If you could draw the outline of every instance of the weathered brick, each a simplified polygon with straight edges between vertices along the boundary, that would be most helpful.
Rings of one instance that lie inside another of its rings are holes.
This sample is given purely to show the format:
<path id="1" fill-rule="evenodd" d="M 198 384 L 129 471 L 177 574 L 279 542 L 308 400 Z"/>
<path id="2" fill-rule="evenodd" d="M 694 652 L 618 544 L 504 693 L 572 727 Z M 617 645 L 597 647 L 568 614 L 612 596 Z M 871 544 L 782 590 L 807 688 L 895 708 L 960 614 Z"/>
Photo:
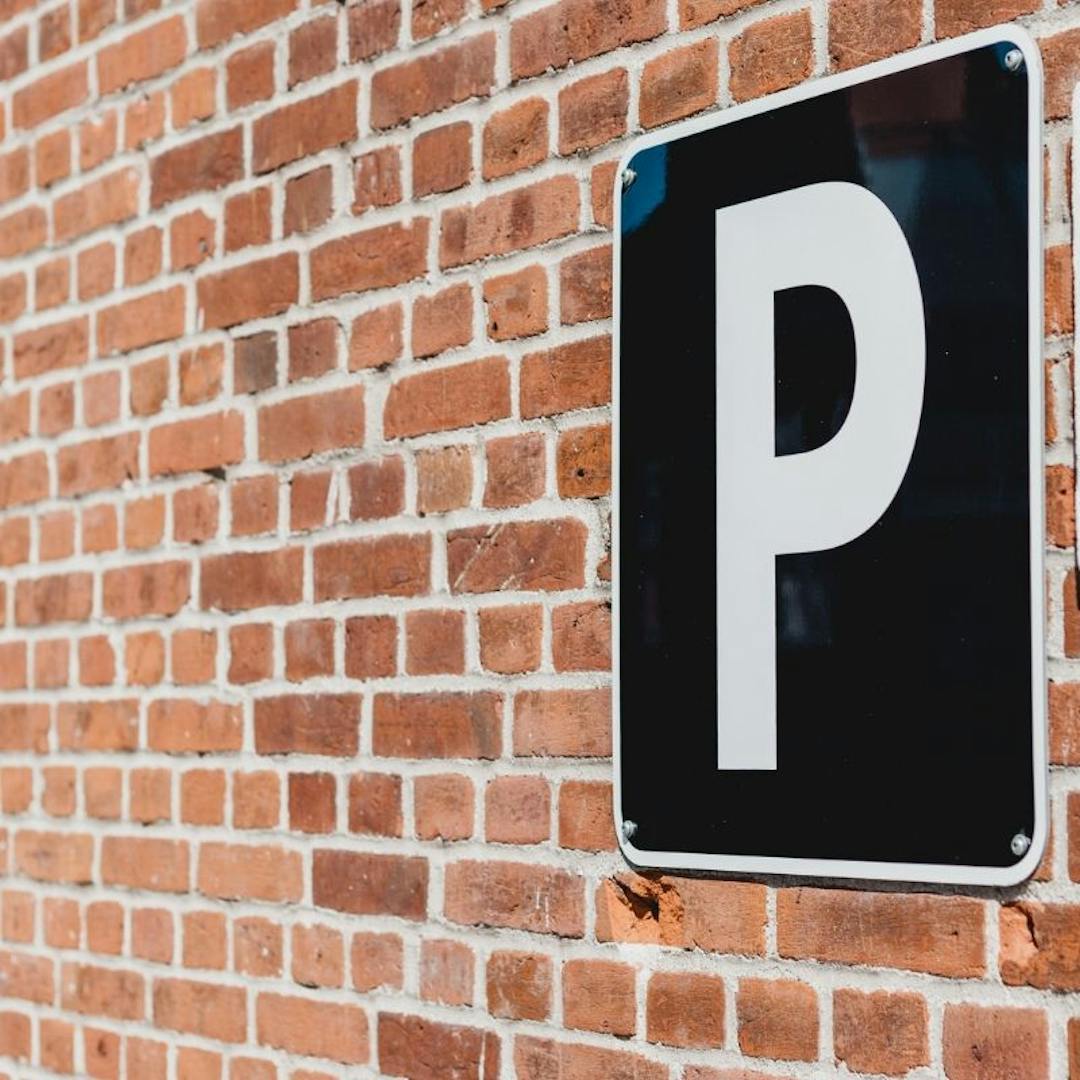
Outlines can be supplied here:
<path id="1" fill-rule="evenodd" d="M 580 213 L 580 193 L 576 182 L 571 176 L 558 176 L 509 192 L 491 196 L 475 206 L 454 208 L 443 212 L 440 229 L 439 263 L 445 269 L 537 246 L 572 233 L 578 228 Z"/>
<path id="2" fill-rule="evenodd" d="M 373 751 L 378 756 L 413 758 L 460 758 L 493 759 L 501 753 L 501 724 L 502 702 L 500 696 L 491 692 L 476 692 L 449 692 L 425 694 L 378 694 L 375 699 L 373 721 Z"/>
<path id="3" fill-rule="evenodd" d="M 961 897 L 891 894 L 801 888 L 782 890 L 777 897 L 777 946 L 782 957 L 811 958 L 829 962 L 903 968 L 954 977 L 974 977 L 984 973 L 984 915 L 981 901 Z"/>
<path id="4" fill-rule="evenodd" d="M 414 117 L 424 116 L 473 97 L 486 95 L 494 84 L 495 34 L 489 32 L 446 47 L 436 52 L 377 71 L 372 79 L 371 92 L 371 124 L 378 129 L 390 128 Z"/>
<path id="5" fill-rule="evenodd" d="M 357 134 L 357 84 L 354 80 L 323 93 L 283 107 L 256 120 L 253 129 L 253 169 L 256 174 L 269 172 L 283 165 L 355 139 Z"/>
<path id="6" fill-rule="evenodd" d="M 387 398 L 383 420 L 384 434 L 393 439 L 487 423 L 510 415 L 510 380 L 508 363 L 502 356 L 482 359 L 407 376 L 394 383 Z"/>
<path id="7" fill-rule="evenodd" d="M 447 865 L 445 872 L 445 916 L 453 922 L 469 925 L 512 928 L 573 938 L 582 937 L 584 930 L 584 879 L 567 871 L 540 866 L 503 862 L 460 861 Z"/>
<path id="8" fill-rule="evenodd" d="M 314 300 L 328 299 L 351 292 L 359 292 L 403 284 L 424 274 L 427 268 L 428 220 L 416 217 L 408 226 L 397 224 L 381 226 L 327 242 L 311 252 L 311 286 Z"/>
<path id="9" fill-rule="evenodd" d="M 660 34 L 666 26 L 665 5 L 657 0 L 616 0 L 600 8 L 589 0 L 561 0 L 528 15 L 518 18 L 511 23 L 510 61 L 512 77 L 516 80 L 541 74 L 548 68 L 559 69 L 625 45 L 648 40 Z"/>
<path id="10" fill-rule="evenodd" d="M 358 915 L 391 915 L 411 920 L 422 920 L 426 915 L 429 868 L 425 858 L 386 854 L 373 854 L 335 850 L 315 850 L 313 865 L 313 901 L 316 906 Z"/>
<path id="11" fill-rule="evenodd" d="M 298 300 L 299 278 L 299 261 L 296 253 L 284 253 L 200 278 L 196 285 L 199 321 L 203 329 L 228 328 L 251 320 L 281 313 Z"/>

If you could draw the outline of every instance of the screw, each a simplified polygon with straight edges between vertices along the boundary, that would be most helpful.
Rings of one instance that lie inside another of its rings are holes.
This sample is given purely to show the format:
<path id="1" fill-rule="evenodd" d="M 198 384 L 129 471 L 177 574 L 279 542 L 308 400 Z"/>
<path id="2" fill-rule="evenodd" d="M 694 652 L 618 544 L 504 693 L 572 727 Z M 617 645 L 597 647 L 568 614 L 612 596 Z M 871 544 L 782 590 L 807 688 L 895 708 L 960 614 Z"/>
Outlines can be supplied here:
<path id="1" fill-rule="evenodd" d="M 1018 857 L 1023 856 L 1027 851 L 1031 844 L 1031 839 L 1023 832 L 1018 832 L 1012 839 L 1010 843 L 1010 847 L 1013 854 Z"/>
<path id="2" fill-rule="evenodd" d="M 630 841 L 636 833 L 638 829 L 637 823 L 628 819 L 623 821 L 622 829 L 623 835 L 625 840 Z"/>
<path id="3" fill-rule="evenodd" d="M 1024 65 L 1024 57 L 1022 51 L 1016 47 L 1007 52 L 1004 58 L 1004 62 L 1006 69 L 1010 72 L 1015 73 L 1021 70 Z"/>
<path id="4" fill-rule="evenodd" d="M 622 173 L 622 189 L 624 193 L 629 189 L 636 179 L 637 175 L 636 171 L 629 167 Z"/>

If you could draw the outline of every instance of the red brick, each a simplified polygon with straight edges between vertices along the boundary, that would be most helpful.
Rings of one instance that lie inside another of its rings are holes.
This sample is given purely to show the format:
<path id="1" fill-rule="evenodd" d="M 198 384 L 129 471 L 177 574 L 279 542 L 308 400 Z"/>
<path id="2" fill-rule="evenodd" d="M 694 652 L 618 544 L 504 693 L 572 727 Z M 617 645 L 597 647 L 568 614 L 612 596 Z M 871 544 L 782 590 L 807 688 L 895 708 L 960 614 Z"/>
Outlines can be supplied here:
<path id="1" fill-rule="evenodd" d="M 620 68 L 584 78 L 562 89 L 559 94 L 559 153 L 565 155 L 579 151 L 593 149 L 625 134 L 629 96 L 629 80 L 625 69 Z"/>
<path id="2" fill-rule="evenodd" d="M 423 594 L 430 587 L 431 537 L 420 534 L 407 536 L 381 536 L 321 545 L 314 550 L 314 582 L 315 598 L 320 601 L 381 596 L 410 596 Z"/>
<path id="3" fill-rule="evenodd" d="M 170 753 L 218 753 L 240 750 L 242 740 L 242 714 L 239 706 L 214 701 L 202 702 L 186 699 L 156 700 L 150 704 L 148 716 L 148 745 L 150 749 Z"/>
<path id="4" fill-rule="evenodd" d="M 552 962 L 548 957 L 538 954 L 500 950 L 490 954 L 486 970 L 487 1011 L 494 1017 L 523 1020 L 545 1020 L 550 1016 L 552 1000 Z"/>
<path id="5" fill-rule="evenodd" d="M 288 376 L 290 382 L 310 378 L 315 378 L 336 368 L 338 347 L 338 324 L 333 318 L 315 320 L 288 328 L 288 343 L 289 359 Z"/>
<path id="6" fill-rule="evenodd" d="M 357 753 L 360 717 L 360 696 L 351 694 L 330 695 L 326 694 L 306 695 L 291 694 L 278 697 L 258 699 L 255 703 L 254 719 L 256 752 L 264 754 L 302 753 L 347 757 Z"/>
<path id="7" fill-rule="evenodd" d="M 68 833 L 58 834 L 22 829 L 15 835 L 14 852 L 14 866 L 18 872 L 33 880 L 60 884 L 83 885 L 91 883 L 93 879 L 92 867 L 94 852 L 94 839 L 89 835 Z"/>
<path id="8" fill-rule="evenodd" d="M 314 530 L 324 527 L 328 524 L 328 516 L 333 516 L 336 512 L 336 506 L 329 508 L 331 475 L 330 471 L 320 470 L 315 472 L 294 474 L 290 489 L 290 528 L 293 532 Z"/>
<path id="9" fill-rule="evenodd" d="M 217 72 L 213 67 L 202 67 L 190 71 L 176 80 L 170 89 L 172 123 L 174 130 L 180 130 L 199 120 L 209 119 L 216 112 Z"/>
<path id="10" fill-rule="evenodd" d="M 204 841 L 200 847 L 198 863 L 198 890 L 205 895 L 222 899 L 242 899 L 297 903 L 303 894 L 303 875 L 300 855 L 277 846 L 247 846 Z"/>
<path id="11" fill-rule="evenodd" d="M 634 1035 L 636 1023 L 636 998 L 634 969 L 626 964 L 603 960 L 573 959 L 564 963 L 562 971 L 563 1005 L 563 1019 L 566 1027 L 624 1036 Z"/>
<path id="12" fill-rule="evenodd" d="M 516 694 L 514 717 L 514 753 L 518 756 L 608 756 L 611 751 L 610 727 L 611 719 L 610 690 L 569 690 L 552 691 L 524 691 Z"/>
<path id="13" fill-rule="evenodd" d="M 570 849 L 594 851 L 612 851 L 616 849 L 611 785 L 606 781 L 567 780 L 561 784 L 559 792 L 558 819 L 558 839 L 560 846 Z"/>
<path id="14" fill-rule="evenodd" d="M 7 215 L 0 220 L 0 257 L 9 258 L 29 253 L 40 247 L 45 243 L 47 228 L 45 211 L 40 206 L 30 206 Z"/>
<path id="15" fill-rule="evenodd" d="M 334 831 L 336 824 L 336 779 L 329 773 L 291 773 L 288 780 L 289 827 L 294 831 L 312 834 L 324 834 Z"/>
<path id="16" fill-rule="evenodd" d="M 14 952 L 5 951 L 0 953 L 0 978 L 5 990 L 5 996 L 29 1001 L 40 1004 L 52 1004 L 54 1000 L 54 965 L 52 960 L 42 957 L 36 957 Z"/>
<path id="17" fill-rule="evenodd" d="M 192 1034 L 222 1042 L 239 1043 L 245 1040 L 246 1018 L 246 992 L 241 988 L 216 986 L 212 984 L 183 979 L 156 979 L 153 990 L 153 1020 L 159 1027 Z"/>
<path id="18" fill-rule="evenodd" d="M 364 440 L 364 390 L 362 385 L 289 400 L 260 408 L 258 428 L 260 459 L 270 462 L 280 462 L 308 457 L 328 450 L 361 446 Z"/>
<path id="19" fill-rule="evenodd" d="M 330 620 L 303 620 L 289 623 L 285 631 L 286 677 L 291 681 L 301 681 L 322 675 L 332 675 L 334 670 L 334 623 Z"/>
<path id="20" fill-rule="evenodd" d="M 922 35 L 922 5 L 918 0 L 835 0 L 830 9 L 828 39 L 830 66 L 838 70 L 844 70 L 878 60 L 913 47 L 919 43 Z M 942 12 L 947 5 L 942 5 L 937 12 L 940 33 Z"/>
<path id="21" fill-rule="evenodd" d="M 510 776 L 497 778 L 489 782 L 485 789 L 485 812 L 486 838 L 490 843 L 531 844 L 545 841 L 550 836 L 551 803 L 550 787 L 543 777 Z"/>
<path id="22" fill-rule="evenodd" d="M 107 175 L 57 199 L 53 209 L 54 239 L 58 242 L 65 242 L 85 235 L 97 229 L 133 218 L 138 212 L 139 173 L 129 166 Z"/>
<path id="23" fill-rule="evenodd" d="M 736 1004 L 737 1009 L 739 1048 L 748 1056 L 800 1061 L 812 1061 L 818 1059 L 819 1023 L 817 996 L 810 986 L 791 980 L 772 980 L 745 978 L 740 980 Z"/>
<path id="24" fill-rule="evenodd" d="M 333 70 L 336 64 L 337 44 L 337 20 L 333 15 L 316 18 L 295 28 L 289 35 L 288 70 L 288 84 L 290 88 Z"/>
<path id="25" fill-rule="evenodd" d="M 370 1054 L 367 1015 L 360 1007 L 268 993 L 259 993 L 256 1003 L 256 1037 L 260 1044 L 282 1049 L 290 1053 L 323 1058 L 348 1064 L 360 1064 L 366 1062 Z"/>
<path id="26" fill-rule="evenodd" d="M 484 282 L 483 297 L 488 313 L 487 332 L 490 340 L 499 341 L 530 336 L 544 332 L 548 327 L 548 297 L 547 276 L 542 267 L 534 266 L 517 272 L 488 279 Z"/>
<path id="27" fill-rule="evenodd" d="M 152 25 L 102 49 L 97 56 L 98 85 L 100 94 L 108 94 L 137 82 L 145 81 L 179 65 L 184 59 L 187 43 L 183 17 L 177 16 Z"/>
<path id="28" fill-rule="evenodd" d="M 1049 685 L 1050 742 L 1050 759 L 1052 763 L 1066 765 L 1080 764 L 1080 683 L 1065 683 L 1052 681 Z"/>
<path id="29" fill-rule="evenodd" d="M 259 101 L 268 100 L 274 93 L 274 42 L 264 41 L 235 52 L 226 60 L 226 101 L 230 112 Z"/>
<path id="30" fill-rule="evenodd" d="M 501 749 L 501 698 L 491 691 L 399 694 L 381 693 L 375 696 L 373 722 L 373 751 L 378 756 L 412 758 L 452 758 L 493 759 L 499 756 Z"/>
<path id="31" fill-rule="evenodd" d="M 198 209 L 174 218 L 170 225 L 171 268 L 175 270 L 190 269 L 215 254 L 215 221 Z"/>
<path id="32" fill-rule="evenodd" d="M 233 774 L 233 826 L 240 829 L 270 828 L 278 824 L 280 809 L 280 784 L 276 772 L 270 771 Z"/>
<path id="33" fill-rule="evenodd" d="M 1008 22 L 1021 16 L 1029 14 L 1039 9 L 1038 0 L 939 0 L 935 8 L 935 31 L 937 37 L 950 37 L 970 32 L 980 28 Z"/>
<path id="34" fill-rule="evenodd" d="M 405 472 L 403 460 L 397 456 L 390 456 L 374 462 L 364 462 L 349 469 L 348 480 L 350 495 L 349 520 L 374 520 L 393 517 L 403 512 L 405 496 Z"/>
<path id="35" fill-rule="evenodd" d="M 246 247 L 265 244 L 271 240 L 271 191 L 265 185 L 233 196 L 225 202 L 225 227 L 224 248 L 226 252 L 240 250 Z"/>
<path id="36" fill-rule="evenodd" d="M 152 159 L 150 168 L 151 184 L 151 207 L 155 208 L 199 192 L 214 191 L 243 177 L 243 146 L 241 129 L 237 127 L 190 141 L 167 151 Z"/>
<path id="37" fill-rule="evenodd" d="M 556 176 L 513 191 L 491 196 L 475 206 L 453 208 L 443 212 L 440 229 L 439 264 L 444 269 L 468 264 L 490 257 L 527 249 L 567 235 L 577 230 L 580 216 L 580 195 L 577 181 L 569 176 Z"/>
<path id="38" fill-rule="evenodd" d="M 929 1064 L 928 1013 L 926 1001 L 917 994 L 884 991 L 867 992 L 851 989 L 837 989 L 833 996 L 833 1039 L 836 1058 L 854 1071 L 900 1077 L 917 1067 Z"/>
<path id="39" fill-rule="evenodd" d="M 360 156 L 354 160 L 354 176 L 352 212 L 358 215 L 371 208 L 391 206 L 401 201 L 402 195 L 400 152 L 396 146 L 378 148 Z"/>
<path id="40" fill-rule="evenodd" d="M 611 359 L 610 338 L 602 336 L 527 355 L 521 363 L 521 408 L 523 416 L 529 418 L 551 415 L 606 404 L 611 398 Z"/>
<path id="41" fill-rule="evenodd" d="M 509 522 L 489 527 L 482 526 L 452 531 L 447 536 L 448 572 L 452 593 L 474 593 L 504 590 L 553 591 L 583 587 L 584 581 L 585 526 L 574 518 L 553 521 Z"/>
<path id="42" fill-rule="evenodd" d="M 447 447 L 418 452 L 416 456 L 417 480 L 417 508 L 421 514 L 439 514 L 468 505 L 471 499 L 472 487 L 472 461 L 467 447 Z"/>
<path id="43" fill-rule="evenodd" d="M 418 297 L 413 303 L 412 336 L 412 352 L 415 359 L 429 358 L 453 347 L 468 344 L 472 338 L 472 320 L 473 298 L 471 287 L 466 283 L 448 287 L 435 295 Z"/>
<path id="44" fill-rule="evenodd" d="M 330 299 L 343 294 L 400 285 L 426 273 L 429 222 L 423 218 L 414 218 L 407 226 L 397 223 L 381 226 L 329 241 L 314 249 L 310 257 L 311 288 L 314 300 Z"/>
<path id="45" fill-rule="evenodd" d="M 467 777 L 451 774 L 418 776 L 414 779 L 414 808 L 417 837 L 422 840 L 440 839 L 449 841 L 469 838 L 473 833 L 474 803 L 472 785 Z"/>
<path id="46" fill-rule="evenodd" d="M 546 159 L 548 152 L 548 103 L 540 98 L 530 98 L 495 113 L 488 119 L 483 130 L 482 159 L 482 174 L 485 180 L 495 179 L 536 165 Z"/>
<path id="47" fill-rule="evenodd" d="M 391 387 L 384 412 L 384 433 L 391 439 L 481 424 L 510 415 L 510 381 L 507 361 L 501 357 L 490 357 L 446 368 L 440 368 L 401 379 Z"/>
<path id="48" fill-rule="evenodd" d="M 340 987 L 343 981 L 344 969 L 344 945 L 341 933 L 324 926 L 294 926 L 292 934 L 292 951 L 293 955 L 292 974 L 294 980 L 302 985 L 313 987 Z"/>
<path id="49" fill-rule="evenodd" d="M 350 334 L 348 367 L 350 371 L 387 366 L 401 355 L 403 344 L 403 309 L 401 303 L 394 303 L 363 313 L 354 320 Z"/>
<path id="50" fill-rule="evenodd" d="M 410 1076 L 414 1080 L 439 1080 L 439 1076 L 452 1075 L 475 1077 L 479 1080 L 495 1080 L 499 1070 L 500 1048 L 498 1036 L 474 1028 L 449 1025 L 415 1017 L 380 1012 L 378 1020 L 379 1066 L 384 1075 Z"/>
<path id="51" fill-rule="evenodd" d="M 389 854 L 375 854 L 336 850 L 315 850 L 312 870 L 313 902 L 316 906 L 358 915 L 391 915 L 416 921 L 425 919 L 427 906 L 428 866 L 426 859 Z"/>
<path id="52" fill-rule="evenodd" d="M 0 702 L 0 750 L 44 753 L 47 748 L 48 731 L 50 724 L 50 708 L 43 704 L 29 704 Z"/>
<path id="53" fill-rule="evenodd" d="M 371 84 L 371 125 L 377 129 L 390 128 L 412 118 L 427 115 L 473 97 L 486 96 L 494 84 L 495 33 L 488 32 L 421 57 L 376 71 Z"/>
<path id="54" fill-rule="evenodd" d="M 412 141 L 412 181 L 414 198 L 421 198 L 431 194 L 456 190 L 469 182 L 472 172 L 471 136 L 473 127 L 467 122 L 461 121 L 418 134 Z"/>
<path id="55" fill-rule="evenodd" d="M 61 970 L 60 993 L 62 1008 L 94 1016 L 105 1016 L 120 1020 L 138 1020 L 144 1017 L 143 996 L 143 977 L 135 972 L 73 963 L 66 963 Z"/>
<path id="56" fill-rule="evenodd" d="M 132 699 L 125 700 L 82 702 L 63 702 L 57 708 L 57 730 L 59 747 L 63 750 L 80 751 L 122 751 L 135 749 L 138 736 L 138 702 Z"/>
<path id="57" fill-rule="evenodd" d="M 421 943 L 419 967 L 421 999 L 451 1006 L 465 1006 L 473 1004 L 474 965 L 475 959 L 471 949 L 466 944 L 447 940 L 434 941 L 426 940 Z"/>
<path id="58" fill-rule="evenodd" d="M 447 865 L 445 871 L 445 915 L 450 921 L 465 925 L 503 927 L 574 938 L 584 934 L 584 879 L 569 872 L 547 867 L 504 862 L 459 861 Z"/>
<path id="59" fill-rule="evenodd" d="M 486 464 L 486 481 L 483 499 L 483 506 L 501 508 L 522 505 L 540 498 L 544 494 L 546 470 L 546 443 L 543 433 L 530 433 L 518 436 L 510 436 L 489 441 L 485 446 Z"/>
<path id="60" fill-rule="evenodd" d="M 979 900 L 957 897 L 893 894 L 802 888 L 781 890 L 777 898 L 777 946 L 781 957 L 810 958 L 832 963 L 865 964 L 927 972 L 952 977 L 972 977 L 984 974 L 984 907 Z"/>
<path id="61" fill-rule="evenodd" d="M 307 233 L 326 223 L 331 217 L 333 210 L 333 179 L 331 166 L 325 166 L 286 181 L 285 190 L 284 230 L 286 236 Z"/>
<path id="62" fill-rule="evenodd" d="M 611 429 L 607 424 L 588 427 L 571 429 L 560 433 L 556 453 L 556 466 L 558 490 L 561 498 L 598 498 L 609 494 L 611 489 Z"/>
<path id="63" fill-rule="evenodd" d="M 197 284 L 198 315 L 202 329 L 227 328 L 248 321 L 281 313 L 298 300 L 299 269 L 297 253 L 288 252 L 200 278 Z"/>
<path id="64" fill-rule="evenodd" d="M 1076 962 L 1077 943 L 1080 939 L 1080 908 L 1065 904 L 1048 904 L 1035 901 L 1021 901 L 1002 907 L 1000 914 L 1000 968 L 1003 981 L 1010 985 L 1030 985 L 1041 989 L 1068 990 L 1080 988 L 1080 976 Z M 1074 800 L 1070 800 L 1070 816 L 1075 813 Z"/>
<path id="65" fill-rule="evenodd" d="M 404 965 L 402 940 L 397 934 L 360 932 L 353 935 L 351 952 L 352 986 L 362 993 L 384 988 L 399 989 L 403 986 L 403 969 Z"/>
<path id="66" fill-rule="evenodd" d="M 101 877 L 105 884 L 135 889 L 184 894 L 189 888 L 189 857 L 188 844 L 184 841 L 150 838 L 107 836 L 101 841 Z"/>
<path id="67" fill-rule="evenodd" d="M 1047 1017 L 1041 1010 L 980 1006 L 972 1004 L 949 1004 L 945 1007 L 942 1039 L 943 1061 L 948 1080 L 978 1080 L 998 1076 L 1008 1076 L 1023 1080 L 1046 1080 L 1049 1076 Z"/>
<path id="68" fill-rule="evenodd" d="M 200 607 L 205 610 L 242 611 L 264 606 L 297 604 L 301 598 L 303 552 L 297 547 L 267 552 L 238 552 L 207 557 L 201 563 L 201 578 Z"/>
<path id="69" fill-rule="evenodd" d="M 238 34 L 246 34 L 276 20 L 283 18 L 297 8 L 297 0 L 260 0 L 260 4 L 252 5 L 246 0 L 198 0 L 196 11 L 196 30 L 198 46 L 203 50 L 221 43 Z"/>
<path id="70" fill-rule="evenodd" d="M 666 27 L 666 6 L 658 0 L 617 0 L 601 9 L 589 0 L 562 0 L 513 21 L 511 26 L 510 61 L 512 79 L 517 80 L 541 74 L 548 68 L 559 69 L 625 45 L 648 40 L 660 34 Z"/>
<path id="71" fill-rule="evenodd" d="M 518 1080 L 547 1080 L 556 1076 L 561 1080 L 590 1080 L 601 1077 L 611 1080 L 671 1080 L 668 1067 L 649 1060 L 635 1053 L 581 1044 L 566 1044 L 519 1035 L 515 1038 L 514 1063 Z M 725 1080 L 767 1080 L 763 1076 L 729 1076 Z"/>
<path id="72" fill-rule="evenodd" d="M 89 618 L 92 604 L 92 580 L 89 574 L 74 573 L 47 576 L 18 582 L 15 601 L 15 623 L 21 627 L 33 627 L 62 622 L 81 622 Z"/>
<path id="73" fill-rule="evenodd" d="M 368 60 L 394 47 L 398 40 L 401 20 L 401 0 L 369 0 L 362 4 L 350 7 L 348 11 L 349 56 L 352 63 Z"/>
<path id="74" fill-rule="evenodd" d="M 811 74 L 813 63 L 812 27 L 808 10 L 773 17 L 753 23 L 729 44 L 730 84 L 735 101 L 742 102 L 789 87 L 805 79 Z"/>
<path id="75" fill-rule="evenodd" d="M 646 997 L 646 1036 L 649 1041 L 674 1046 L 698 1049 L 722 1048 L 724 1043 L 725 994 L 723 980 L 716 976 L 689 973 L 657 972 L 650 977 Z"/>
<path id="76" fill-rule="evenodd" d="M 368 835 L 389 836 L 401 836 L 403 829 L 401 777 L 387 774 L 367 772 L 355 774 L 349 778 L 348 793 L 348 827 L 350 832 Z"/>
<path id="77" fill-rule="evenodd" d="M 185 326 L 185 290 L 181 285 L 161 291 L 141 296 L 105 309 L 97 317 L 97 338 L 99 355 L 130 351 L 161 342 L 173 340 L 182 336 Z"/>
<path id="78" fill-rule="evenodd" d="M 33 452 L 0 463 L 0 509 L 7 509 L 14 506 L 40 501 L 49 495 L 50 482 L 45 453 Z M 74 449 L 64 449 L 59 453 L 60 494 L 79 493 L 70 491 L 69 487 L 72 459 L 75 453 Z M 86 478 L 87 490 L 91 490 L 96 483 L 101 483 L 103 477 L 92 474 Z M 91 464 L 98 465 L 96 459 Z"/>
<path id="79" fill-rule="evenodd" d="M 447 611 L 410 611 L 405 616 L 406 644 L 406 672 L 413 675 L 452 674 L 463 674 L 465 669 L 465 618 L 463 612 Z"/>
<path id="80" fill-rule="evenodd" d="M 287 105 L 256 120 L 253 129 L 253 156 L 252 167 L 255 174 L 269 172 L 283 165 L 355 139 L 357 135 L 357 83 L 353 81 L 334 88 L 322 94 Z"/>
<path id="81" fill-rule="evenodd" d="M 39 78 L 15 93 L 12 99 L 12 119 L 15 129 L 32 128 L 84 102 L 89 94 L 86 62 L 79 62 Z"/>

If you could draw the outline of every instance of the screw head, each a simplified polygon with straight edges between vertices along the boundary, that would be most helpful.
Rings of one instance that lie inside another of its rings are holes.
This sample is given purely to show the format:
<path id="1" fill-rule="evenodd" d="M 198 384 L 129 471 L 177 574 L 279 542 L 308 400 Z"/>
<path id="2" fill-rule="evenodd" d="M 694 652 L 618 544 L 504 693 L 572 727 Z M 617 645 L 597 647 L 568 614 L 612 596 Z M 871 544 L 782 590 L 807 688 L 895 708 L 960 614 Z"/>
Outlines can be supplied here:
<path id="1" fill-rule="evenodd" d="M 1016 47 L 1007 52 L 1004 58 L 1004 63 L 1007 70 L 1014 73 L 1020 71 L 1024 64 L 1024 57 L 1022 51 Z"/>
<path id="2" fill-rule="evenodd" d="M 625 819 L 622 825 L 622 832 L 625 840 L 630 841 L 636 833 L 638 829 L 637 823 L 629 819 Z"/>
<path id="3" fill-rule="evenodd" d="M 633 169 L 628 167 L 624 171 L 621 178 L 622 190 L 625 193 L 635 181 L 637 177 L 637 172 Z"/>
<path id="4" fill-rule="evenodd" d="M 1010 847 L 1013 854 L 1018 857 L 1024 855 L 1031 846 L 1031 840 L 1024 832 L 1018 832 L 1012 839 L 1010 843 Z"/>

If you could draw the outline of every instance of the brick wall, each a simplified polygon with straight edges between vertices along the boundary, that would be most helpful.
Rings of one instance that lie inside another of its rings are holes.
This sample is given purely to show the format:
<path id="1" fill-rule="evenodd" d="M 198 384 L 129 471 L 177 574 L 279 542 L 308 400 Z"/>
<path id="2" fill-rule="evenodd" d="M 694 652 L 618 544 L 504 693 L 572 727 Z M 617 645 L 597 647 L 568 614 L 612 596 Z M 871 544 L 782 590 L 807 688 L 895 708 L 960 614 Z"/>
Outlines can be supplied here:
<path id="1" fill-rule="evenodd" d="M 1069 92 L 1080 71 L 1080 5 L 1044 0 L 490 0 L 62 0 L 0 0 L 0 776 L 0 1075 L 248 1080 L 405 1076 L 418 1080 L 721 1080 L 907 1073 L 968 1080 L 1080 1078 L 1080 836 L 1080 612 L 1076 597 L 1069 373 L 1073 332 L 1066 167 Z M 610 220 L 613 164 L 629 134 L 1014 15 L 1032 27 L 1047 58 L 1047 347 L 1053 846 L 1035 882 L 1020 890 L 859 892 L 765 882 L 636 877 L 615 852 L 611 825 L 609 541 Z"/>

